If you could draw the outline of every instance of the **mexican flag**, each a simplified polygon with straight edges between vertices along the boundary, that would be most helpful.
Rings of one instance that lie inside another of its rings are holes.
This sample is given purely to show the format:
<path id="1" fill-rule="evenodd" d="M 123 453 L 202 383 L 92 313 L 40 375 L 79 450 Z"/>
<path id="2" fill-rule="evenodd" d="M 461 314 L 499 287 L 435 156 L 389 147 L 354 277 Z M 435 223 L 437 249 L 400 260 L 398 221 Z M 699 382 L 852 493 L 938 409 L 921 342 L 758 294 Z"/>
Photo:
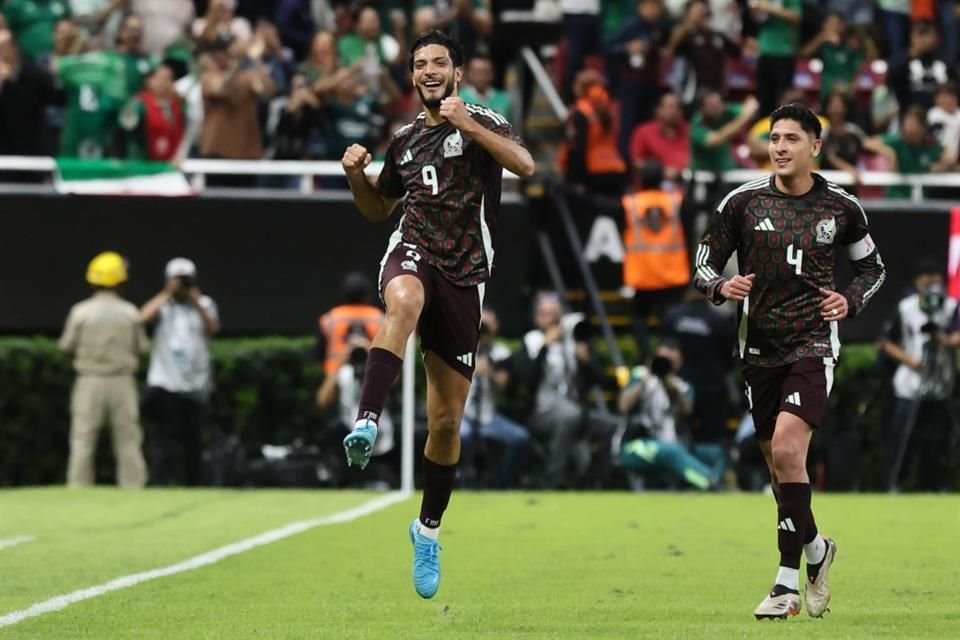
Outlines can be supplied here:
<path id="1" fill-rule="evenodd" d="M 195 195 L 196 191 L 177 168 L 167 163 L 159 162 L 100 159 L 58 158 L 54 183 L 58 192 L 67 194 L 94 195 L 182 196 Z"/>

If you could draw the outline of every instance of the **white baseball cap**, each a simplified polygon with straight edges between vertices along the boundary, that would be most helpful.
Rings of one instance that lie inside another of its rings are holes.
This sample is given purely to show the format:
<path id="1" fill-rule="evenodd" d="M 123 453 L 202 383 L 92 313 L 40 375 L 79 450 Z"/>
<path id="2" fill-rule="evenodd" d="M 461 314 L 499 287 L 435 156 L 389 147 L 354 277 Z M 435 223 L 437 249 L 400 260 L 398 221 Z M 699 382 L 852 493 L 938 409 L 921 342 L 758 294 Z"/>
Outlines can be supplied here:
<path id="1" fill-rule="evenodd" d="M 196 267 L 193 261 L 182 257 L 178 257 L 169 261 L 165 268 L 165 273 L 167 278 L 182 277 L 196 277 Z"/>

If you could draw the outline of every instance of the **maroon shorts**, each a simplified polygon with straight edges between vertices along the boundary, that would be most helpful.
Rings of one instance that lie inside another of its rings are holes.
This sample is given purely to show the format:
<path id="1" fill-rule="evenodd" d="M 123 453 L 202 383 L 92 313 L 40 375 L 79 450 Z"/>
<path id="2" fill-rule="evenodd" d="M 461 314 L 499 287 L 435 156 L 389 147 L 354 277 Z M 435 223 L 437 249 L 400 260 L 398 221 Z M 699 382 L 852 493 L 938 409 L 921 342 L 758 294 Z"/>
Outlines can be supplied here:
<path id="1" fill-rule="evenodd" d="M 401 242 L 385 255 L 381 264 L 379 287 L 382 298 L 389 282 L 397 276 L 411 275 L 419 279 L 424 288 L 425 300 L 418 324 L 422 352 L 432 351 L 451 367 L 468 379 L 472 380 L 479 337 L 484 284 L 463 287 L 452 284 L 437 268 L 423 260 L 416 245 Z"/>
<path id="2" fill-rule="evenodd" d="M 815 428 L 820 426 L 826 414 L 828 397 L 832 386 L 834 362 L 832 358 L 803 358 L 793 363 L 778 367 L 760 367 L 744 363 L 742 369 L 747 395 L 755 425 L 758 440 L 770 440 L 773 436 L 778 413 L 783 411 L 796 415 Z"/>

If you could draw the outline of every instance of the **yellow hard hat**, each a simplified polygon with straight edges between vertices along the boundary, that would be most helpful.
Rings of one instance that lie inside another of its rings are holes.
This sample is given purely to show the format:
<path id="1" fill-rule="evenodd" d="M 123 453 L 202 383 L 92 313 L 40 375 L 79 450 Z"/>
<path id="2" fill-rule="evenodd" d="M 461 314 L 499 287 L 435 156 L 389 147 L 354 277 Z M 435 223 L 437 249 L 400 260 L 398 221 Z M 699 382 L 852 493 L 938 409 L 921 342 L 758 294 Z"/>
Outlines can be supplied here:
<path id="1" fill-rule="evenodd" d="M 86 281 L 92 285 L 112 288 L 127 280 L 127 269 L 125 259 L 116 252 L 109 251 L 98 254 L 89 264 L 86 275 Z"/>

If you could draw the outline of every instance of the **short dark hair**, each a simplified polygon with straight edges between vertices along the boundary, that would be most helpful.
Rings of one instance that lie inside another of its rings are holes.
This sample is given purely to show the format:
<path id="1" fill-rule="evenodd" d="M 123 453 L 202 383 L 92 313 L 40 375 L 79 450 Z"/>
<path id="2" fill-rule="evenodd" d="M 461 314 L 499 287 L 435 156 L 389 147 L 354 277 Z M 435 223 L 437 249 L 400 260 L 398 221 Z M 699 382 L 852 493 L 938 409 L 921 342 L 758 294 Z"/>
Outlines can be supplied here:
<path id="1" fill-rule="evenodd" d="M 914 278 L 929 274 L 942 275 L 945 271 L 945 267 L 940 263 L 932 258 L 927 257 L 923 257 L 918 259 L 914 266 Z"/>
<path id="2" fill-rule="evenodd" d="M 408 63 L 409 70 L 413 71 L 414 57 L 416 52 L 423 47 L 432 44 L 436 44 L 447 48 L 454 67 L 461 67 L 463 64 L 463 55 L 462 48 L 459 42 L 445 33 L 439 30 L 434 29 L 425 32 L 418 36 L 411 46 L 409 54 Z"/>
<path id="3" fill-rule="evenodd" d="M 798 122 L 803 130 L 813 135 L 816 139 L 820 139 L 822 131 L 822 126 L 816 114 L 806 106 L 798 103 L 790 103 L 777 108 L 770 114 L 770 127 L 771 131 L 778 120 L 789 119 Z"/>

